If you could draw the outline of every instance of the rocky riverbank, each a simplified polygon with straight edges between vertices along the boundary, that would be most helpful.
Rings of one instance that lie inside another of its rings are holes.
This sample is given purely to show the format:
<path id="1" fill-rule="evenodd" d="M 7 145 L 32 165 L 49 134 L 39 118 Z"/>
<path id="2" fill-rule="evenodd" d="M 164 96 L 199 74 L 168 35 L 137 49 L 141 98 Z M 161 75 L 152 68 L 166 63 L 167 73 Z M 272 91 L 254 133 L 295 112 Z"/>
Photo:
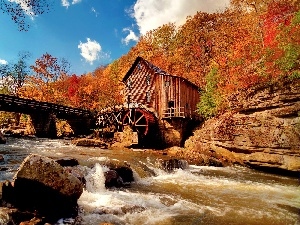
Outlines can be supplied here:
<path id="1" fill-rule="evenodd" d="M 174 152 L 178 157 L 182 157 L 194 163 L 199 164 L 206 163 L 214 165 L 228 165 L 236 163 L 271 172 L 289 175 L 298 176 L 300 169 L 300 81 L 299 80 L 288 81 L 283 84 L 274 85 L 258 90 L 249 90 L 241 94 L 234 96 L 231 101 L 232 110 L 216 117 L 208 120 L 198 129 L 194 133 L 185 143 L 185 148 Z"/>

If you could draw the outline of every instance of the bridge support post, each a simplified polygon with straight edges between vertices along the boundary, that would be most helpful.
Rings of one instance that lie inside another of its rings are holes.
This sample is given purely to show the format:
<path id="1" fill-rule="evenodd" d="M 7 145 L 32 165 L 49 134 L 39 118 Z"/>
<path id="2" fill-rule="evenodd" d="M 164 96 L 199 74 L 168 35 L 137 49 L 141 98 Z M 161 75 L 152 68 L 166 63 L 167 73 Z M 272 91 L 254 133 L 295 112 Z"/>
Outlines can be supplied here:
<path id="1" fill-rule="evenodd" d="M 32 121 L 36 134 L 34 134 L 38 137 L 43 138 L 55 138 L 57 137 L 56 122 L 56 117 L 54 114 L 50 113 L 42 112 L 44 113 L 38 112 L 30 115 L 32 120 Z"/>
<path id="2" fill-rule="evenodd" d="M 82 135 L 87 135 L 92 133 L 93 132 L 92 129 L 93 129 L 95 125 L 95 121 L 93 119 L 86 117 L 82 118 L 67 119 L 68 124 L 70 125 L 73 131 L 75 136 Z"/>

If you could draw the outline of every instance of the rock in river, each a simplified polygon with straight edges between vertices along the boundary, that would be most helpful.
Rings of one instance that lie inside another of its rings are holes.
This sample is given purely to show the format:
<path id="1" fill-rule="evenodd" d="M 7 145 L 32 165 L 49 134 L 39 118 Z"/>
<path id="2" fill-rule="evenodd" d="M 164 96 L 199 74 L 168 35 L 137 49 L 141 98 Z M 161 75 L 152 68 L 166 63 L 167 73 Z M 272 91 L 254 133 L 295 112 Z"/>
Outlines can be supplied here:
<path id="1" fill-rule="evenodd" d="M 107 149 L 108 148 L 108 144 L 101 140 L 97 139 L 81 138 L 80 139 L 76 139 L 72 141 L 72 145 L 73 144 L 77 146 L 94 147 L 98 147 L 103 149 Z"/>
<path id="2" fill-rule="evenodd" d="M 15 175 L 11 187 L 3 188 L 3 199 L 8 202 L 11 202 L 13 205 L 22 210 L 36 211 L 43 216 L 51 218 L 54 220 L 64 217 L 72 217 L 77 215 L 77 201 L 83 191 L 83 184 L 74 176 L 66 171 L 63 167 L 53 160 L 49 158 L 31 153 L 23 162 Z"/>
<path id="3" fill-rule="evenodd" d="M 168 172 L 171 172 L 175 170 L 176 169 L 185 169 L 189 166 L 187 161 L 182 159 L 169 159 L 165 160 L 161 159 L 158 159 L 156 162 L 157 167 L 164 170 Z"/>
<path id="4" fill-rule="evenodd" d="M 6 139 L 0 130 L 0 144 L 5 144 L 6 143 Z"/>

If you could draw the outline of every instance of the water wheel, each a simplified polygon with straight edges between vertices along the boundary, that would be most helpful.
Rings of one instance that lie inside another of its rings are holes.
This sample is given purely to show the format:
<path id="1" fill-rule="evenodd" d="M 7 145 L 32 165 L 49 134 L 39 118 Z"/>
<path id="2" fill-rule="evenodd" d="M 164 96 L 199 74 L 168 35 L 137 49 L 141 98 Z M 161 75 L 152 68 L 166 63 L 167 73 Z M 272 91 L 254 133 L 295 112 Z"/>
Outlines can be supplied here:
<path id="1" fill-rule="evenodd" d="M 122 129 L 122 112 L 121 110 L 119 111 L 111 111 L 102 113 L 98 116 L 96 124 L 99 127 L 97 128 L 109 130 L 113 132 L 121 131 Z"/>
<path id="2" fill-rule="evenodd" d="M 129 125 L 132 129 L 133 131 L 139 133 L 137 134 L 142 135 L 146 136 L 149 132 L 149 127 L 155 123 L 155 119 L 153 114 L 145 110 L 136 108 L 138 109 L 131 109 L 124 115 L 123 120 L 123 126 Z"/>
<path id="3" fill-rule="evenodd" d="M 115 133 L 117 131 L 121 131 L 122 129 L 122 111 L 115 111 L 117 112 L 113 112 L 111 115 L 111 117 L 110 117 L 112 122 L 111 122 L 114 128 Z"/>

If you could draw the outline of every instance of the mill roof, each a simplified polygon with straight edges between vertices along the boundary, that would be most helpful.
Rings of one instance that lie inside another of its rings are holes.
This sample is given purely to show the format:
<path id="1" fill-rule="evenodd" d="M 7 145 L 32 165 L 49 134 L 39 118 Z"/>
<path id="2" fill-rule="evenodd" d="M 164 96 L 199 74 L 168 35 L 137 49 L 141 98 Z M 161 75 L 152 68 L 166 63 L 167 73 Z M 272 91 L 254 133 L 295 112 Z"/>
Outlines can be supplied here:
<path id="1" fill-rule="evenodd" d="M 158 67 L 154 65 L 150 62 L 146 60 L 139 56 L 138 56 L 126 74 L 123 78 L 122 80 L 125 84 L 126 81 L 133 72 L 136 67 L 138 66 L 139 62 L 143 62 L 143 64 L 147 66 L 150 70 L 154 71 L 154 73 L 159 74 L 164 76 L 168 76 L 175 77 L 179 78 L 185 81 L 195 88 L 199 88 L 197 85 L 189 81 L 188 79 L 181 77 L 173 75 L 170 74 L 166 72 Z"/>

